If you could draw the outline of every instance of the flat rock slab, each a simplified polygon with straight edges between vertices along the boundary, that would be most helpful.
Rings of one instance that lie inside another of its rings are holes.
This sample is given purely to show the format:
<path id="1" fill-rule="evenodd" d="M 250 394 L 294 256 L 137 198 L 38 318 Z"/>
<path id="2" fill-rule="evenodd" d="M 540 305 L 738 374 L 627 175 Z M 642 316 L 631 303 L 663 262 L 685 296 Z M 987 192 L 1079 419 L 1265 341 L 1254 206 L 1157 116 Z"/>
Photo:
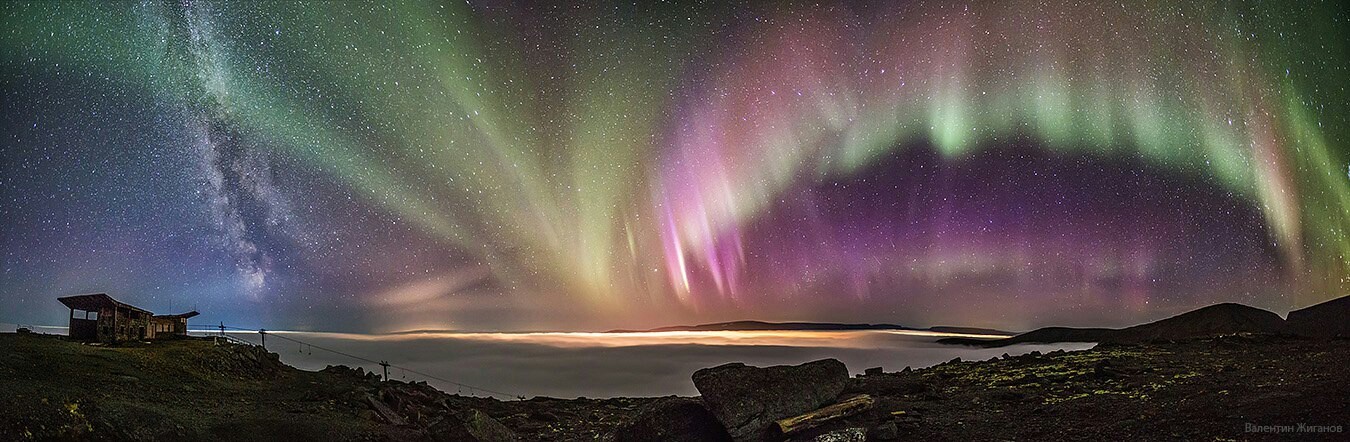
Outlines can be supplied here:
<path id="1" fill-rule="evenodd" d="M 825 359 L 794 366 L 752 367 L 737 362 L 698 370 L 693 375 L 693 381 L 707 408 L 723 425 L 734 439 L 739 441 L 760 440 L 770 433 L 775 421 L 817 409 L 836 400 L 848 382 L 848 371 L 843 363 L 834 359 Z"/>

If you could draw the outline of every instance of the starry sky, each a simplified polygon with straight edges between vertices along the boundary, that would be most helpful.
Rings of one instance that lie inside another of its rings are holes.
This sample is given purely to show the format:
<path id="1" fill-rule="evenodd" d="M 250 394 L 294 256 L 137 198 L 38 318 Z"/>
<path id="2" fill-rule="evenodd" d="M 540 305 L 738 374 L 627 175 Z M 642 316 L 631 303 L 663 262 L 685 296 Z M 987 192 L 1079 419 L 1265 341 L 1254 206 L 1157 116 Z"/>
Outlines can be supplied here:
<path id="1" fill-rule="evenodd" d="M 1282 312 L 1350 293 L 1350 15 L 1340 2 L 1235 1 L 729 2 L 246 2 L 174 0 L 135 2 L 2 2 L 0 36 L 0 322 L 61 324 L 67 311 L 53 297 L 100 291 L 159 313 L 199 309 L 204 321 L 251 327 L 382 332 L 415 329 L 529 330 L 626 328 L 743 319 L 957 324 L 1019 329 L 1042 325 L 1127 325 L 1215 302 L 1241 302 Z"/>

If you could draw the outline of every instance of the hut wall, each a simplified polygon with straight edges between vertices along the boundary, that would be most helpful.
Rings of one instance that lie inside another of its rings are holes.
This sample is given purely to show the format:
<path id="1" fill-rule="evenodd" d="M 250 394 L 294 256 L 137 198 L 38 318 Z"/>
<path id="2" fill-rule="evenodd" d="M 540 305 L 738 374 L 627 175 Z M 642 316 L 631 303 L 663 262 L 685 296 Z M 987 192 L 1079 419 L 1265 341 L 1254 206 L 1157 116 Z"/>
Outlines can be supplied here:
<path id="1" fill-rule="evenodd" d="M 98 326 L 98 339 L 105 342 L 146 339 L 149 326 L 149 316 L 139 312 L 117 308 L 113 309 L 104 309 L 99 313 Z"/>
<path id="2" fill-rule="evenodd" d="M 150 332 L 146 339 L 164 338 L 168 338 L 176 334 L 177 324 L 180 320 L 173 318 L 166 318 L 152 317 L 150 321 Z"/>
<path id="3" fill-rule="evenodd" d="M 78 318 L 72 317 L 69 321 L 69 329 L 68 334 L 70 338 L 77 340 L 86 341 L 98 339 L 97 320 Z"/>

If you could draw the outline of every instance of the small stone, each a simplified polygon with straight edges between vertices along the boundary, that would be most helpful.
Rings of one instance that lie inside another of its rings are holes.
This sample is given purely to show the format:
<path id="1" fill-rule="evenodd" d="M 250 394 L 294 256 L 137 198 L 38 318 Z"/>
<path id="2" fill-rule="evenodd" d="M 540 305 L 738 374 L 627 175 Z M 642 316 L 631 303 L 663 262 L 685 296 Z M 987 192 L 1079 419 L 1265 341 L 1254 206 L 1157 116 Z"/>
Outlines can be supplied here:
<path id="1" fill-rule="evenodd" d="M 888 421 L 874 428 L 871 434 L 873 439 L 880 440 L 896 440 L 899 436 L 898 427 L 894 421 Z"/>
<path id="2" fill-rule="evenodd" d="M 850 428 L 846 429 L 837 430 L 822 434 L 818 436 L 813 440 L 816 442 L 866 442 L 867 438 L 865 429 L 861 428 Z"/>
<path id="3" fill-rule="evenodd" d="M 535 419 L 543 422 L 554 423 L 558 422 L 561 420 L 555 413 L 548 411 L 544 411 L 533 414 L 532 417 Z"/>

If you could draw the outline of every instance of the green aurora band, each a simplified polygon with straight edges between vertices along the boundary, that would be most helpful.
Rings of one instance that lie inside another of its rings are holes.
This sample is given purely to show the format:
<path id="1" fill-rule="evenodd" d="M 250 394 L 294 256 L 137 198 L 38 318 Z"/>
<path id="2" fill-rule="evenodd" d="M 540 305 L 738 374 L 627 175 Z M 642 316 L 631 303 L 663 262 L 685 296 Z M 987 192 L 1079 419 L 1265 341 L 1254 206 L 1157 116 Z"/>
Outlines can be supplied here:
<path id="1" fill-rule="evenodd" d="M 216 102 L 212 117 L 237 127 L 243 137 L 344 184 L 355 194 L 453 247 L 478 256 L 510 292 L 556 292 L 579 310 L 601 314 L 667 306 L 699 307 L 701 298 L 731 296 L 740 267 L 716 260 L 733 238 L 797 184 L 849 177 L 902 146 L 929 142 L 950 162 L 1023 138 L 1059 154 L 1103 159 L 1136 158 L 1170 173 L 1207 178 L 1260 208 L 1294 290 L 1286 305 L 1303 305 L 1350 292 L 1350 183 L 1347 179 L 1347 14 L 1333 2 L 1314 7 L 1290 2 L 1139 2 L 1132 4 L 1010 1 L 968 6 L 721 5 L 717 6 L 560 6 L 535 13 L 455 2 L 235 3 L 6 2 L 0 41 L 7 69 L 34 63 L 81 71 L 130 88 L 150 100 L 185 106 Z M 712 274 L 717 290 L 689 286 L 695 272 Z"/>

